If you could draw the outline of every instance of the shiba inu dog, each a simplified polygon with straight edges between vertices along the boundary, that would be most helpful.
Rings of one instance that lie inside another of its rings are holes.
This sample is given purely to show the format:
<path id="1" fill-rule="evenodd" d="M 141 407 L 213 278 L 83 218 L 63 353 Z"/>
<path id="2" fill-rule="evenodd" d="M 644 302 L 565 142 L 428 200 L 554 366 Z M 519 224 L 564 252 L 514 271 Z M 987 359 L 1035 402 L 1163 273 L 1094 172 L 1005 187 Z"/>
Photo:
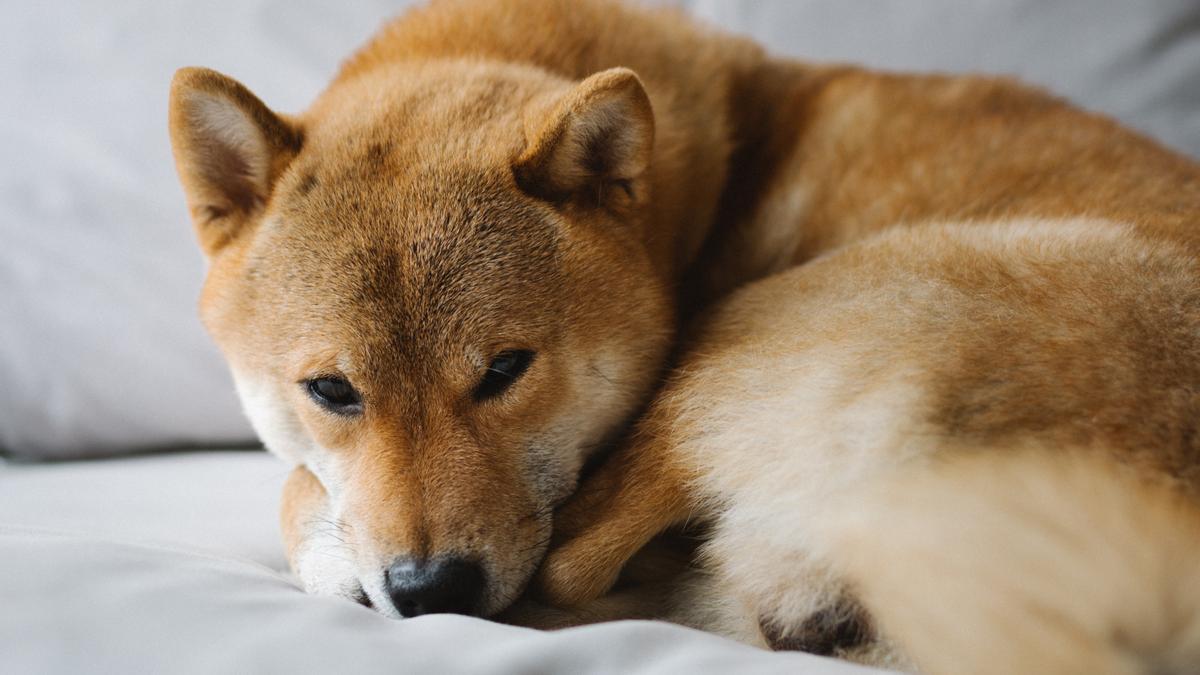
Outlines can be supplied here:
<path id="1" fill-rule="evenodd" d="M 695 26 L 680 15 L 597 0 L 440 0 L 386 25 L 304 114 L 278 115 L 232 79 L 205 69 L 182 69 L 171 87 L 170 135 L 199 240 L 211 263 L 201 302 L 202 318 L 227 357 L 246 410 L 267 447 L 296 465 L 285 494 L 283 522 L 291 563 L 309 591 L 354 597 L 393 617 L 447 611 L 493 616 L 511 606 L 540 567 L 533 590 L 559 607 L 601 600 L 632 555 L 661 530 L 692 518 L 713 528 L 703 556 L 714 583 L 672 602 L 705 606 L 684 620 L 747 640 L 837 655 L 890 644 L 930 672 L 1187 667 L 1198 652 L 1193 549 L 1198 328 L 1200 168 L 1110 121 L 1004 79 L 883 74 L 774 59 L 749 42 Z M 579 486 L 583 465 L 626 435 L 630 436 Z"/>

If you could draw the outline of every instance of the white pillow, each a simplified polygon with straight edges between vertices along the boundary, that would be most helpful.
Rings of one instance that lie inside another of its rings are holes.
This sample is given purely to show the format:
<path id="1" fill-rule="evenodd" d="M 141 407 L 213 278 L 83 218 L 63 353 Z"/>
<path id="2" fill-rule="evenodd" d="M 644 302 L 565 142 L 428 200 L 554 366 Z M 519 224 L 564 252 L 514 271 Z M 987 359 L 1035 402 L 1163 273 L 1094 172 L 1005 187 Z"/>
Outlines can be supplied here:
<path id="1" fill-rule="evenodd" d="M 361 0 L 341 6 L 320 2 L 295 3 L 272 0 L 203 3 L 145 0 L 105 3 L 73 0 L 43 3 L 10 3 L 0 24 L 0 92 L 0 323 L 0 446 L 19 458 L 56 458 L 92 456 L 179 445 L 252 442 L 254 435 L 241 414 L 222 359 L 198 322 L 195 307 L 204 269 L 174 170 L 166 126 L 169 81 L 176 67 L 207 65 L 239 78 L 280 110 L 302 110 L 334 73 L 339 61 L 398 9 L 395 2 Z"/>
<path id="2" fill-rule="evenodd" d="M 334 73 L 337 63 L 407 2 L 363 0 L 342 3 L 247 0 L 194 3 L 177 0 L 127 0 L 118 4 L 66 0 L 52 3 L 9 3 L 0 26 L 4 55 L 0 67 L 0 333 L 0 447 L 16 457 L 64 458 L 180 445 L 243 442 L 253 437 L 238 408 L 223 363 L 196 320 L 195 301 L 204 270 L 173 169 L 165 125 L 168 84 L 173 70 L 186 64 L 211 66 L 243 81 L 273 107 L 285 111 L 302 109 Z M 1047 85 L 1200 156 L 1200 5 L 1192 0 L 1096 3 L 1091 0 L 875 0 L 694 0 L 683 3 L 719 24 L 751 33 L 779 52 L 812 58 L 864 61 L 883 67 L 1011 72 Z"/>

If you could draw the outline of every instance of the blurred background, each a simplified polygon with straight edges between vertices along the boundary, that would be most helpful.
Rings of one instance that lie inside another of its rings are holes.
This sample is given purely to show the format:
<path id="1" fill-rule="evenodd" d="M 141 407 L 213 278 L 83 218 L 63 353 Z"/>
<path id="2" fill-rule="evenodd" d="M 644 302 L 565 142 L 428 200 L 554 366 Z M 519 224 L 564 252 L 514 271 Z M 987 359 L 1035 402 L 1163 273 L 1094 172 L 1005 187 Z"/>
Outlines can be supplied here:
<path id="1" fill-rule="evenodd" d="M 252 444 L 223 364 L 195 318 L 195 302 L 204 271 L 171 160 L 166 128 L 167 89 L 173 70 L 184 65 L 206 65 L 237 78 L 278 111 L 299 111 L 315 96 L 343 59 L 382 23 L 410 3 L 399 0 L 296 1 L 248 0 L 197 3 L 168 0 L 25 3 L 3 0 L 0 14 L 0 258 L 0 454 L 19 459 L 72 458 L 176 447 Z M 1108 113 L 1194 157 L 1200 157 L 1200 2 L 1193 0 L 683 0 L 673 3 L 723 28 L 752 35 L 776 52 L 806 59 L 852 61 L 890 69 L 1008 73 L 1048 87 L 1087 107 Z"/>

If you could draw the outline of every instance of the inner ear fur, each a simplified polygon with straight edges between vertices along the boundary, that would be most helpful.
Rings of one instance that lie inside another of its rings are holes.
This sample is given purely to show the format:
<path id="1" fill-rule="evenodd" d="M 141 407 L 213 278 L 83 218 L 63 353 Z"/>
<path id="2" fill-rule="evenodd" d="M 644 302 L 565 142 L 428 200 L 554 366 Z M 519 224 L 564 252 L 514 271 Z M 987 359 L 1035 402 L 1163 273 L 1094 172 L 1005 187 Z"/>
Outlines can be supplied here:
<path id="1" fill-rule="evenodd" d="M 552 106 L 531 137 L 525 150 L 513 165 L 513 172 L 519 186 L 529 194 L 556 203 L 578 200 L 604 205 L 615 199 L 631 200 L 640 190 L 639 181 L 650 164 L 654 141 L 655 125 L 651 103 L 637 75 L 627 68 L 613 68 L 590 76 L 577 85 Z"/>
<path id="2" fill-rule="evenodd" d="M 170 135 L 177 168 L 201 246 L 207 254 L 212 255 L 235 238 L 260 212 L 267 200 L 275 180 L 300 149 L 301 133 L 297 128 L 272 111 L 239 82 L 212 70 L 201 68 L 183 68 L 176 72 L 171 85 L 169 108 Z"/>

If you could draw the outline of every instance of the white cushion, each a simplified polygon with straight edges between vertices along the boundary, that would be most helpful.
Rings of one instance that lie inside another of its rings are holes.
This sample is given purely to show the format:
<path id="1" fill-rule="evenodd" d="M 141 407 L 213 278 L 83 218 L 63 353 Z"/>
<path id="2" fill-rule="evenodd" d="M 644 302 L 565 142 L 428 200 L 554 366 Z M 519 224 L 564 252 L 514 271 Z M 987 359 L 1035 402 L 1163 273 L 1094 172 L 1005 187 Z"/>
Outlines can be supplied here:
<path id="1" fill-rule="evenodd" d="M 86 533 L 92 536 L 120 541 L 173 545 L 251 561 L 284 573 L 288 568 L 282 545 L 278 514 L 281 489 L 290 469 L 281 460 L 258 450 L 164 453 L 100 461 L 0 465 L 0 523 L 53 531 Z"/>
<path id="2" fill-rule="evenodd" d="M 166 126 L 169 81 L 176 67 L 205 64 L 242 79 L 274 106 L 284 110 L 301 110 L 333 75 L 340 60 L 370 35 L 382 18 L 394 14 L 398 3 L 359 1 L 339 6 L 314 1 L 280 5 L 270 0 L 206 3 L 160 0 L 101 3 L 67 0 L 48 3 L 18 3 L 6 8 L 0 30 L 5 56 L 0 62 L 0 216 L 0 434 L 0 446 L 16 456 L 50 458 L 93 456 L 178 445 L 245 442 L 254 436 L 241 413 L 222 359 L 198 322 L 195 308 L 204 269 L 174 169 Z"/>

